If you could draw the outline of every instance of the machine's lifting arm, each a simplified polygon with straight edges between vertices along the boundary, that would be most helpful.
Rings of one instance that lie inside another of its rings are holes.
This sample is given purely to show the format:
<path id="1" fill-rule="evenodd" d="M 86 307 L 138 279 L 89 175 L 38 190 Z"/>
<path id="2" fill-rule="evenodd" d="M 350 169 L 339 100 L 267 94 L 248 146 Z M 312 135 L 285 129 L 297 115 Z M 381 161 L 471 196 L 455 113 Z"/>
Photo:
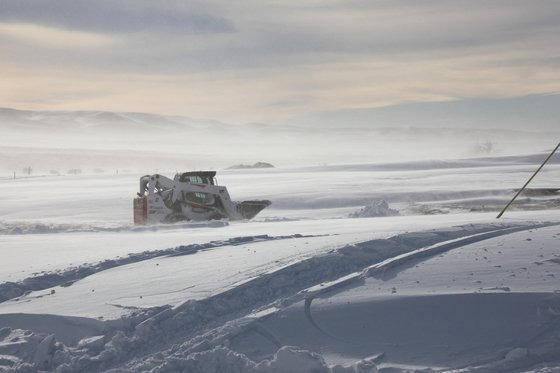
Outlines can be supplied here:
<path id="1" fill-rule="evenodd" d="M 140 186 L 138 195 L 141 196 L 145 195 L 146 191 L 152 192 L 155 189 L 172 189 L 174 185 L 174 181 L 164 176 L 157 174 L 152 175 L 147 175 L 140 178 Z"/>

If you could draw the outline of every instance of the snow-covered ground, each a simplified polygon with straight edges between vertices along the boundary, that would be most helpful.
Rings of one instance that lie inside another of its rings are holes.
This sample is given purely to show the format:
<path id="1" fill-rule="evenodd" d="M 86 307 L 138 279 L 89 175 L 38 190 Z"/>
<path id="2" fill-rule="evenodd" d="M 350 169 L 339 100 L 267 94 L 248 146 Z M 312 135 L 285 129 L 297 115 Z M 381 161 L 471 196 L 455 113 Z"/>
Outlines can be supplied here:
<path id="1" fill-rule="evenodd" d="M 230 170 L 217 173 L 220 183 L 227 186 L 234 200 L 266 198 L 274 203 L 250 222 L 184 223 L 166 226 L 136 227 L 132 225 L 132 202 L 140 174 L 52 176 L 0 180 L 0 370 L 24 371 L 49 370 L 64 372 L 100 371 L 287 372 L 404 372 L 408 371 L 503 372 L 560 372 L 560 199 L 557 193 L 524 195 L 501 220 L 494 219 L 498 211 L 547 154 L 432 162 L 428 161 L 262 170 Z M 560 186 L 560 166 L 555 158 L 530 186 L 534 188 L 552 188 Z"/>

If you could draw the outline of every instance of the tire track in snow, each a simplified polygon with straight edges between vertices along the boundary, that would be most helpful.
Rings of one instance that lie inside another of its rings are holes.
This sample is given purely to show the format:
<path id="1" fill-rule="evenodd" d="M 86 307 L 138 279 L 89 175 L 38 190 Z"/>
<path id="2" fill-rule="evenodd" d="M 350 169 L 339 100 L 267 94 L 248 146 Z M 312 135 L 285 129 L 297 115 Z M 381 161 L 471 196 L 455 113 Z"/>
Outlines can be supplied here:
<path id="1" fill-rule="evenodd" d="M 183 245 L 167 249 L 148 251 L 130 254 L 127 256 L 115 259 L 109 259 L 97 263 L 70 268 L 62 271 L 46 273 L 38 276 L 29 277 L 17 282 L 5 282 L 0 284 L 0 303 L 20 296 L 30 291 L 35 291 L 48 289 L 57 286 L 70 286 L 75 282 L 94 274 L 105 270 L 138 262 L 153 259 L 158 257 L 191 255 L 204 250 L 209 250 L 227 246 L 232 246 L 267 241 L 290 239 L 316 237 L 320 237 L 317 235 L 307 235 L 296 234 L 285 236 L 275 236 L 263 235 L 236 237 L 220 241 L 213 241 L 202 244 L 197 244 Z"/>

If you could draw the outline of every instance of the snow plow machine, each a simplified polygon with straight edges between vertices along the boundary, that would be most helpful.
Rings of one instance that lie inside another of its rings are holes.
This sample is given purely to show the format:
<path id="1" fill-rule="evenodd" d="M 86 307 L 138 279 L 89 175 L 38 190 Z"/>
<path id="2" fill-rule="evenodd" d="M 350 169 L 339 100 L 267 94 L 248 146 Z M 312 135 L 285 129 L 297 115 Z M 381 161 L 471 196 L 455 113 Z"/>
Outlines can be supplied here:
<path id="1" fill-rule="evenodd" d="M 134 224 L 139 225 L 166 223 L 172 223 L 180 221 L 202 221 L 220 219 L 238 220 L 251 219 L 272 203 L 267 200 L 261 200 L 238 202 L 232 201 L 226 187 L 217 185 L 214 171 L 197 171 L 191 172 L 177 173 L 173 179 L 157 174 L 140 177 L 140 185 L 138 197 L 134 199 Z"/>

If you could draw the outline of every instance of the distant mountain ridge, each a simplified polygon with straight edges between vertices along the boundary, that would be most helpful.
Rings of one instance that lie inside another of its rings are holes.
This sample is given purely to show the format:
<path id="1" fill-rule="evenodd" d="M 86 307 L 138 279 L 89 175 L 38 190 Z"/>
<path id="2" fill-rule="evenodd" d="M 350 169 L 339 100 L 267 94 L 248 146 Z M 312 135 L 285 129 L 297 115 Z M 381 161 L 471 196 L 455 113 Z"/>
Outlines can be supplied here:
<path id="1" fill-rule="evenodd" d="M 503 98 L 476 98 L 434 102 L 423 102 L 407 103 L 385 107 L 344 109 L 306 114 L 281 122 L 285 124 L 296 124 L 326 128 L 346 127 L 350 128 L 413 127 L 429 127 L 495 129 L 511 129 L 529 131 L 541 130 L 548 131 L 560 131 L 560 93 L 543 95 L 531 95 L 519 97 Z"/>
<path id="2" fill-rule="evenodd" d="M 307 129 L 314 128 L 354 130 L 372 129 L 390 132 L 396 129 L 430 129 L 513 130 L 526 132 L 543 131 L 560 132 L 560 93 L 544 95 L 532 95 L 508 98 L 477 98 L 448 101 L 405 103 L 386 107 L 345 109 L 304 114 L 290 119 L 272 123 L 248 123 L 241 125 L 226 123 L 210 119 L 195 119 L 184 116 L 168 115 L 134 112 L 86 111 L 37 111 L 0 108 L 0 128 L 6 126 L 27 128 L 51 126 L 64 129 L 77 128 L 106 128 L 127 130 L 138 129 L 210 129 L 242 128 L 260 131 L 267 131 L 273 129 Z"/>
<path id="3" fill-rule="evenodd" d="M 220 127 L 226 125 L 218 121 L 193 119 L 188 117 L 160 115 L 148 113 L 130 112 L 86 111 L 41 111 L 23 110 L 8 108 L 0 108 L 0 129 L 4 126 L 8 126 L 12 129 L 16 127 L 44 129 L 44 127 L 69 129 L 88 128 L 104 128 L 130 130 L 135 129 L 166 128 L 187 129 L 190 127 Z"/>

